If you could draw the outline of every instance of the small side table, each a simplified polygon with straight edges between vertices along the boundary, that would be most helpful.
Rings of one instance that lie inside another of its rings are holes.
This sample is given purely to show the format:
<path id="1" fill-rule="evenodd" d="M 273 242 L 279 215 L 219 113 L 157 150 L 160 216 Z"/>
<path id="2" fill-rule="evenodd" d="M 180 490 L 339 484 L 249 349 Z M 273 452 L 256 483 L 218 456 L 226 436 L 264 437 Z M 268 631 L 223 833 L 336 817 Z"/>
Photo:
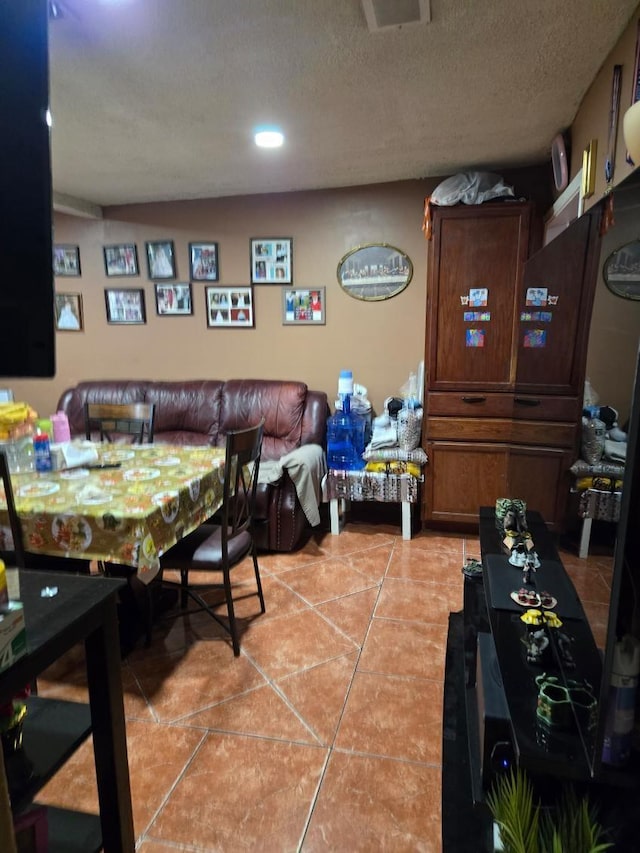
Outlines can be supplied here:
<path id="1" fill-rule="evenodd" d="M 619 522 L 622 493 L 621 489 L 604 490 L 589 488 L 580 492 L 579 501 L 579 515 L 583 519 L 579 550 L 579 557 L 584 559 L 588 557 L 590 538 L 593 519 L 615 523 Z"/>
<path id="2" fill-rule="evenodd" d="M 366 501 L 402 503 L 402 537 L 406 540 L 411 539 L 412 523 L 412 505 L 418 502 L 420 484 L 423 480 L 410 474 L 392 474 L 384 472 L 370 472 L 363 470 L 352 471 L 329 469 L 326 479 L 326 495 L 330 505 L 331 534 L 339 535 L 344 524 L 344 517 L 351 501 L 361 502 Z"/>

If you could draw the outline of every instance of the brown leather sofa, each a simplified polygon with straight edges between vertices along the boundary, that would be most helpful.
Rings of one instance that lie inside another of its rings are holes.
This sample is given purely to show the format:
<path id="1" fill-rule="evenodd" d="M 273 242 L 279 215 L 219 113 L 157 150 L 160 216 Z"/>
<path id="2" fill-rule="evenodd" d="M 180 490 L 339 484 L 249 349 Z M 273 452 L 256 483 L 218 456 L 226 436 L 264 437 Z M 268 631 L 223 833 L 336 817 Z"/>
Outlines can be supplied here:
<path id="1" fill-rule="evenodd" d="M 262 460 L 276 460 L 305 444 L 325 445 L 326 421 L 329 410 L 325 392 L 310 391 L 303 382 L 243 379 L 239 380 L 196 380 L 167 382 L 138 380 L 100 380 L 83 382 L 64 391 L 58 403 L 58 410 L 66 412 L 69 419 L 72 437 L 85 435 L 84 406 L 86 402 L 116 404 L 142 401 L 155 404 L 154 441 L 158 443 L 225 446 L 227 431 L 248 427 L 265 417 Z M 293 482 L 285 469 L 277 482 L 260 484 L 258 493 L 256 539 L 259 549 L 271 551 L 290 551 L 302 544 L 310 527 L 299 501 Z"/>

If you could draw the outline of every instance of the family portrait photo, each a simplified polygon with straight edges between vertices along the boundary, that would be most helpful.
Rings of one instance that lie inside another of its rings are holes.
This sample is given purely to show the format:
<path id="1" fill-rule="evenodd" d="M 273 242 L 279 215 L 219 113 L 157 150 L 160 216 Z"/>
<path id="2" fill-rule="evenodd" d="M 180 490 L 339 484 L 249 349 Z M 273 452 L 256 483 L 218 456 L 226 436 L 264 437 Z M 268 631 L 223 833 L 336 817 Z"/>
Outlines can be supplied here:
<path id="1" fill-rule="evenodd" d="M 206 287 L 207 323 L 208 327 L 254 327 L 253 297 L 252 287 L 240 286 L 232 287 Z"/>
<path id="2" fill-rule="evenodd" d="M 74 245 L 54 245 L 53 250 L 53 268 L 55 276 L 80 276 L 80 262 L 79 247 Z"/>
<path id="3" fill-rule="evenodd" d="M 292 275 L 292 238 L 255 238 L 250 240 L 251 252 L 251 281 L 255 284 L 268 284 L 272 283 L 291 284 L 293 280 Z"/>
<path id="4" fill-rule="evenodd" d="M 194 281 L 218 281 L 219 276 L 218 269 L 218 243 L 189 243 L 190 269 L 190 278 Z"/>
<path id="5" fill-rule="evenodd" d="M 193 313 L 192 308 L 191 284 L 187 283 L 177 283 L 172 285 L 160 284 L 155 284 L 156 306 L 158 315 L 189 315 Z"/>
<path id="6" fill-rule="evenodd" d="M 82 314 L 82 301 L 81 294 L 77 293 L 55 293 L 55 322 L 57 331 L 81 331 L 83 327 Z"/>
<path id="7" fill-rule="evenodd" d="M 128 289 L 105 289 L 105 299 L 108 324 L 144 324 L 146 320 L 144 293 L 142 289 L 126 288 Z"/>
<path id="8" fill-rule="evenodd" d="M 325 287 L 312 289 L 294 289 L 282 288 L 283 310 L 283 325 L 290 325 L 313 324 L 321 325 L 325 324 Z"/>
<path id="9" fill-rule="evenodd" d="M 103 247 L 105 270 L 107 276 L 135 276 L 139 274 L 137 255 L 137 250 L 135 244 L 116 244 Z"/>
<path id="10" fill-rule="evenodd" d="M 148 272 L 148 277 L 151 279 L 175 278 L 176 273 L 173 242 L 169 240 L 165 241 L 146 242 Z"/>

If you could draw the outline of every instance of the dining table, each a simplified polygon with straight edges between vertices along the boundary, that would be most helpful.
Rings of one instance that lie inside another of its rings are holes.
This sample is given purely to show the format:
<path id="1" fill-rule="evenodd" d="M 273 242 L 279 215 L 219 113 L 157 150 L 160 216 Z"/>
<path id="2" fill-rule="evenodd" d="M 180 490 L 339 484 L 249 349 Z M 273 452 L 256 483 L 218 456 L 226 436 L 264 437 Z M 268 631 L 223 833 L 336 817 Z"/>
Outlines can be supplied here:
<path id="1" fill-rule="evenodd" d="M 32 553 L 131 566 L 139 583 L 148 584 L 159 573 L 161 556 L 179 540 L 197 528 L 221 507 L 223 492 L 225 449 L 206 446 L 95 443 L 91 463 L 45 472 L 22 472 L 11 475 L 17 513 L 22 527 L 25 550 Z M 11 536 L 4 495 L 0 490 L 0 550 L 12 550 Z"/>

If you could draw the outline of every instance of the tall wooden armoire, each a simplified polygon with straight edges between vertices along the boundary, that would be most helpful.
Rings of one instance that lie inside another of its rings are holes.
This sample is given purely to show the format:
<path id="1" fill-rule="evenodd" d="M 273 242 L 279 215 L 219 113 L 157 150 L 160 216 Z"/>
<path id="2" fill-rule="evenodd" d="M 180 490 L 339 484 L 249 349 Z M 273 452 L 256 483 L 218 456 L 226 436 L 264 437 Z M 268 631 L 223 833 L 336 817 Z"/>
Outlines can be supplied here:
<path id="1" fill-rule="evenodd" d="M 576 458 L 579 445 L 586 353 L 599 253 L 599 210 L 590 212 L 537 253 L 528 258 L 533 206 L 527 202 L 504 201 L 475 206 L 440 207 L 433 210 L 433 230 L 428 252 L 425 375 L 425 448 L 428 454 L 423 519 L 428 526 L 477 524 L 479 506 L 492 506 L 498 497 L 521 497 L 556 529 L 562 525 L 569 486 L 568 469 Z"/>

